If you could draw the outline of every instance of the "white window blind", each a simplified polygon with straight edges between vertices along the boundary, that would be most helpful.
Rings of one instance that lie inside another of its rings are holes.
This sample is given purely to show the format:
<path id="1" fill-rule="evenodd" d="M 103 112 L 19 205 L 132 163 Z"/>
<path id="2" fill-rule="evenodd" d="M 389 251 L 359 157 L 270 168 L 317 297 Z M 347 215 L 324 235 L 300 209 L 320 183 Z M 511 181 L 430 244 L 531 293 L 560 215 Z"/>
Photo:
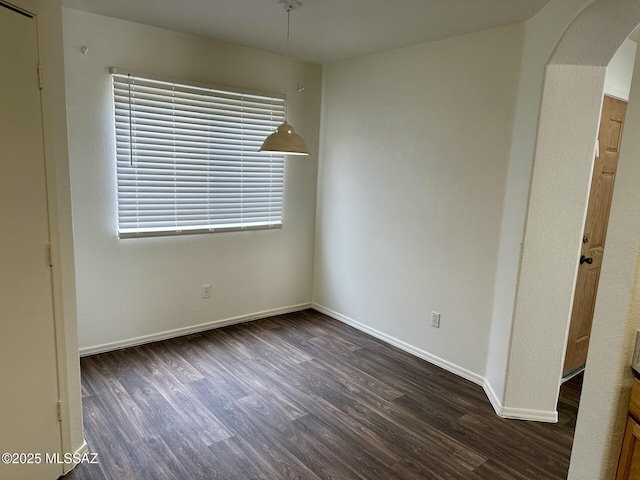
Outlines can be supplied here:
<path id="1" fill-rule="evenodd" d="M 112 69 L 117 157 L 117 185 L 119 237 L 128 237 L 179 234 L 278 227 L 282 225 L 284 156 L 257 152 L 264 139 L 284 121 L 284 97 L 276 95 L 245 93 L 184 83 L 180 84 L 141 76 Z"/>

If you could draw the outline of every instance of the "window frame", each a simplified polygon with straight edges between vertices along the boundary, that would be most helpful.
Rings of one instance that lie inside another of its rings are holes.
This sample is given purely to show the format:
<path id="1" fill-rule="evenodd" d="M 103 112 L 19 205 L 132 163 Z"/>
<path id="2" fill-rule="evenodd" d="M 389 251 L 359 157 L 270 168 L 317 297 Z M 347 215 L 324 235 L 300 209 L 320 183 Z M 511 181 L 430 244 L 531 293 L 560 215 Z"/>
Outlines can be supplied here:
<path id="1" fill-rule="evenodd" d="M 116 78 L 138 79 L 144 82 L 162 84 L 186 90 L 192 89 L 203 93 L 203 96 L 211 98 L 235 98 L 234 102 L 243 102 L 247 99 L 260 99 L 263 104 L 271 103 L 270 120 L 260 122 L 259 131 L 264 138 L 274 131 L 277 126 L 284 121 L 286 96 L 282 94 L 265 92 L 211 84 L 200 82 L 148 74 L 119 68 L 111 67 L 109 71 L 111 75 L 111 87 L 113 115 L 113 135 L 115 146 L 116 193 L 117 211 L 117 234 L 120 239 L 133 238 L 200 234 L 236 231 L 265 230 L 282 228 L 284 214 L 285 184 L 285 155 L 258 151 L 263 138 L 257 144 L 255 128 L 251 140 L 232 144 L 231 150 L 238 151 L 236 156 L 225 159 L 225 174 L 241 180 L 234 179 L 231 183 L 237 191 L 239 185 L 244 185 L 245 179 L 259 180 L 254 186 L 263 187 L 268 183 L 268 193 L 254 194 L 253 204 L 256 209 L 254 216 L 260 220 L 251 222 L 252 214 L 243 212 L 243 204 L 251 198 L 248 193 L 244 193 L 245 187 L 239 187 L 240 193 L 224 193 L 234 207 L 230 210 L 240 211 L 239 216 L 228 222 L 211 221 L 215 214 L 208 213 L 210 218 L 198 224 L 186 225 L 179 213 L 179 191 L 182 187 L 175 186 L 175 192 L 162 197 L 165 205 L 175 199 L 174 211 L 176 220 L 172 222 L 167 220 L 154 222 L 149 221 L 147 226 L 144 220 L 153 215 L 144 212 L 144 195 L 125 191 L 132 186 L 131 180 L 121 180 L 133 171 L 144 170 L 134 165 L 137 158 L 134 125 L 144 125 L 144 122 L 135 122 L 136 115 L 131 116 L 130 112 L 135 112 L 134 103 L 131 98 L 131 88 L 129 88 L 129 126 L 129 135 L 133 134 L 134 142 L 130 141 L 130 136 L 125 143 L 121 140 L 123 131 L 121 109 L 123 103 L 117 99 L 123 96 L 117 94 Z M 207 212 L 221 208 L 221 196 L 215 201 L 215 195 L 208 191 L 199 195 L 207 201 L 198 200 L 198 206 L 207 205 Z M 211 155 L 200 163 L 208 171 L 219 166 L 220 160 L 213 159 L 216 155 Z M 248 125 L 249 130 L 257 125 L 239 120 L 233 125 L 240 131 Z M 173 168 L 178 171 L 180 158 L 176 155 L 174 146 Z M 242 166 L 253 161 L 253 177 L 248 173 L 252 168 Z M 134 215 L 136 220 L 127 222 L 123 212 L 127 212 L 131 219 Z M 222 177 L 206 175 L 208 182 Z M 174 175 L 176 186 L 183 177 Z M 131 164 L 128 168 L 124 166 L 123 157 Z M 163 208 L 162 212 L 165 218 L 170 210 Z M 230 115 L 237 115 L 237 110 L 229 109 Z M 219 124 L 214 121 L 209 126 L 214 129 Z M 216 145 L 219 149 L 222 144 L 212 141 L 210 145 Z M 161 163 L 165 160 L 152 160 L 153 164 Z M 123 154 L 123 144 L 128 151 L 128 155 Z M 240 164 L 236 166 L 228 166 L 237 160 Z M 157 181 L 158 185 L 163 185 L 164 179 Z M 136 223 L 136 227 L 126 226 Z M 163 192 L 154 192 L 161 196 Z M 255 201 L 255 197 L 263 202 Z M 179 128 L 174 126 L 174 132 Z M 167 153 L 164 149 L 160 153 Z M 153 226 L 160 223 L 164 225 Z M 246 185 L 251 185 L 247 180 Z M 143 215 L 138 214 L 143 211 Z"/>

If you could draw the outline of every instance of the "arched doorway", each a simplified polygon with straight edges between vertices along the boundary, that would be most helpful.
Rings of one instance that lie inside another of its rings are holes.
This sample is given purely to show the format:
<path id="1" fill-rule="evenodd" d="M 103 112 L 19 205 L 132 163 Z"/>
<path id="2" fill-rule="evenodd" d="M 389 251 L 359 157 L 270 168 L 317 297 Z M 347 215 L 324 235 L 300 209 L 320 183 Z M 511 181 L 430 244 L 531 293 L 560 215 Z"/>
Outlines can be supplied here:
<path id="1" fill-rule="evenodd" d="M 516 300 L 510 356 L 504 398 L 505 408 L 525 408 L 547 412 L 555 408 L 560 382 L 583 224 L 587 201 L 606 67 L 618 47 L 640 22 L 640 3 L 636 0 L 596 0 L 580 13 L 564 34 L 546 67 L 517 296 Z M 640 213 L 634 215 L 634 208 L 640 208 L 640 142 L 627 133 L 623 141 L 623 151 L 609 225 L 609 243 L 605 257 L 594 319 L 594 324 L 569 475 L 569 479 L 610 478 L 617 458 L 631 374 L 628 367 L 635 329 L 640 325 L 640 297 L 636 292 L 637 255 L 640 244 Z M 640 99 L 631 95 L 627 126 L 631 132 L 640 125 Z"/>

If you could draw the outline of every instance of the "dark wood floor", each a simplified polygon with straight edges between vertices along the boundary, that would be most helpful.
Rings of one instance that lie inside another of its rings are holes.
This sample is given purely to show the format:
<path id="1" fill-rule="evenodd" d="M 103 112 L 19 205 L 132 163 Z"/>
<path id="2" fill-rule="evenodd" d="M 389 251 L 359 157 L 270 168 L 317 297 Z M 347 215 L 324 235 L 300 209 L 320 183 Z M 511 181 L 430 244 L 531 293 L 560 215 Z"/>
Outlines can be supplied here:
<path id="1" fill-rule="evenodd" d="M 284 479 L 406 480 L 411 479 L 523 479 L 566 479 L 580 387 L 579 378 L 565 384 L 559 405 L 560 423 L 550 424 L 504 420 L 495 415 L 482 388 L 314 311 L 310 310 L 81 359 L 85 435 L 91 452 L 97 452 L 99 464 L 80 464 L 65 480 L 136 479 L 219 479 L 223 480 Z"/>

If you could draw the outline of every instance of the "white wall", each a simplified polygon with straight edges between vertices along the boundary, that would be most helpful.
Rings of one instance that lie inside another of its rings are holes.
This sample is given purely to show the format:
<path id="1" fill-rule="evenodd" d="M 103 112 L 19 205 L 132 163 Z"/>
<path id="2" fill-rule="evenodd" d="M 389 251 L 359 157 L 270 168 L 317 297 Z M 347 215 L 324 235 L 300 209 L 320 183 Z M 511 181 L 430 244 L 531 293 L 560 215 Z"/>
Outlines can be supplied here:
<path id="1" fill-rule="evenodd" d="M 626 118 L 609 223 L 607 242 L 600 281 L 583 390 L 577 424 L 575 445 L 572 455 L 570 478 L 583 480 L 613 478 L 617 463 L 620 444 L 625 425 L 629 396 L 633 377 L 630 368 L 636 329 L 640 328 L 640 221 L 637 213 L 640 202 L 640 193 L 637 187 L 640 180 L 640 138 L 633 133 L 640 129 L 640 62 L 636 60 L 636 66 Z"/>
<path id="2" fill-rule="evenodd" d="M 595 0 L 585 10 L 576 4 L 576 19 L 566 31 L 551 58 L 546 70 L 526 228 L 505 391 L 505 403 L 517 409 L 519 405 L 553 412 L 556 403 L 568 323 L 593 157 L 593 139 L 596 134 L 606 67 L 619 46 L 640 21 L 640 4 L 635 0 Z M 612 479 L 616 463 L 632 375 L 629 364 L 635 329 L 640 321 L 637 272 L 640 226 L 637 219 L 640 144 L 627 136 L 638 127 L 640 113 L 634 104 L 638 85 L 633 85 L 608 233 L 608 241 L 598 295 L 569 475 L 570 480 Z M 564 0 L 553 0 L 549 5 L 560 5 Z"/>
<path id="3" fill-rule="evenodd" d="M 511 146 L 510 161 L 504 212 L 502 220 L 500 247 L 493 311 L 492 326 L 486 374 L 487 384 L 496 404 L 504 405 L 510 351 L 512 342 L 522 345 L 530 344 L 528 333 L 512 332 L 516 293 L 519 286 L 520 264 L 532 173 L 534 147 L 537 133 L 545 66 L 551 54 L 569 25 L 592 0 L 552 1 L 526 24 L 526 30 L 513 139 Z M 550 399 L 554 398 L 556 389 L 556 373 L 551 373 L 549 386 L 541 389 L 526 374 L 521 382 L 516 374 L 513 379 L 522 391 L 521 400 L 508 402 L 507 408 L 499 408 L 503 415 L 551 420 L 555 418 L 555 401 L 548 403 L 546 408 L 534 407 L 536 394 L 546 391 Z M 607 74 L 605 92 L 616 96 L 625 97 L 628 93 L 635 57 L 635 43 L 627 39 L 611 61 Z M 548 356 L 542 342 L 532 347 L 541 349 L 532 355 Z M 560 322 L 557 332 L 560 338 L 564 338 L 564 325 Z M 529 355 L 522 357 L 525 364 L 535 363 Z M 526 324 L 539 325 L 539 321 L 530 321 Z M 542 292 L 535 291 L 536 296 Z"/>
<path id="4" fill-rule="evenodd" d="M 627 38 L 616 52 L 608 65 L 605 81 L 604 92 L 607 95 L 624 100 L 628 100 L 630 91 L 636 55 L 637 43 Z"/>
<path id="5" fill-rule="evenodd" d="M 80 352 L 91 352 L 153 338 L 166 332 L 183 333 L 204 324 L 212 326 L 231 319 L 259 316 L 307 305 L 311 302 L 317 160 L 321 85 L 321 67 L 293 61 L 291 67 L 291 86 L 301 82 L 306 87 L 303 93 L 289 92 L 289 118 L 306 141 L 313 154 L 309 157 L 286 160 L 284 226 L 281 230 L 244 232 L 157 238 L 118 240 L 116 233 L 116 182 L 109 66 L 115 66 L 148 73 L 271 92 L 282 91 L 284 61 L 283 57 L 199 37 L 64 8 L 64 35 L 76 264 Z M 213 285 L 212 299 L 200 299 L 202 284 Z M 89 47 L 88 55 L 81 54 L 81 46 Z"/>
<path id="6" fill-rule="evenodd" d="M 486 362 L 499 235 L 523 30 L 520 24 L 434 43 L 425 44 L 325 66 L 323 94 L 322 147 L 319 181 L 313 303 L 323 310 L 481 383 Z M 442 314 L 440 329 L 430 327 L 430 312 L 434 310 Z"/>
<path id="7" fill-rule="evenodd" d="M 505 407 L 555 413 L 570 316 L 594 156 L 594 142 L 597 132 L 606 67 L 618 48 L 640 20 L 640 3 L 634 0 L 599 0 L 585 9 L 564 34 L 547 66 L 536 149 L 518 291 L 504 403 Z"/>
<path id="8" fill-rule="evenodd" d="M 502 411 L 512 336 L 512 328 L 523 238 L 532 172 L 533 159 L 545 66 L 552 52 L 565 30 L 578 13 L 591 0 L 559 0 L 550 2 L 530 20 L 525 23 L 525 39 L 522 56 L 516 109 L 510 150 L 506 191 L 500 231 L 500 245 L 493 302 L 491 332 L 486 370 L 487 388 L 498 411 Z"/>
<path id="9" fill-rule="evenodd" d="M 541 122 L 538 135 L 549 139 L 537 142 L 536 153 L 523 253 L 509 365 L 509 381 L 505 390 L 504 404 L 507 408 L 529 410 L 533 416 L 555 420 L 557 400 L 574 288 L 592 170 L 600 107 L 606 67 L 581 66 L 568 73 L 557 66 L 548 66 L 546 74 L 541 116 L 554 114 L 553 122 Z M 566 141 L 567 128 L 581 132 L 583 139 L 578 144 Z M 592 108 L 595 103 L 597 111 L 592 116 Z"/>

